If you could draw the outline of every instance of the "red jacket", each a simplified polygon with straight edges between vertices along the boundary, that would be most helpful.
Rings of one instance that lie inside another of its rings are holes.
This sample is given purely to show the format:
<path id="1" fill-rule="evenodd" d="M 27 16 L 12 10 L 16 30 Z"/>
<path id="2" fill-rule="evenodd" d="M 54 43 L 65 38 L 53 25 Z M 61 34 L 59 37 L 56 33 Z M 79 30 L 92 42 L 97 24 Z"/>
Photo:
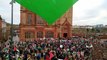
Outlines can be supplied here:
<path id="1" fill-rule="evenodd" d="M 46 56 L 46 60 L 51 60 L 49 56 Z"/>

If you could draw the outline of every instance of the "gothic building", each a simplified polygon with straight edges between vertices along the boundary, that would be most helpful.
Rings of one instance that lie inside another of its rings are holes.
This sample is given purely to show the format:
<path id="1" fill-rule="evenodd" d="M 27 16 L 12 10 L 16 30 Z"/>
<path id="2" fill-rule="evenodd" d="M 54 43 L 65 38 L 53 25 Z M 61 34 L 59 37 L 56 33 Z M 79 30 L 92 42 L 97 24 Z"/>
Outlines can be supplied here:
<path id="1" fill-rule="evenodd" d="M 53 24 L 51 26 L 46 23 L 46 21 L 45 21 L 39 16 L 31 12 L 25 8 L 23 7 L 21 7 L 20 16 L 20 29 L 19 27 L 20 32 L 19 36 L 20 40 L 24 41 L 27 40 L 35 40 L 39 38 L 60 38 L 58 37 L 64 38 L 68 38 L 72 36 L 72 8 L 68 11 L 59 19 Z"/>

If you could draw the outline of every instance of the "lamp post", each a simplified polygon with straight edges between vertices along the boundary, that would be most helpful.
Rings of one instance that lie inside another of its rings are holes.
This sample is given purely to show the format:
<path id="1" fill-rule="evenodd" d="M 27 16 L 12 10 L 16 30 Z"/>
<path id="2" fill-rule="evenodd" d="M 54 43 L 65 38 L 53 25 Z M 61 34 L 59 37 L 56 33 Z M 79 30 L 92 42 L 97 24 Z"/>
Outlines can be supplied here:
<path id="1" fill-rule="evenodd" d="M 11 27 L 10 31 L 11 35 L 11 39 L 10 43 L 12 46 L 13 42 L 13 3 L 16 1 L 12 0 L 10 3 L 11 5 Z"/>

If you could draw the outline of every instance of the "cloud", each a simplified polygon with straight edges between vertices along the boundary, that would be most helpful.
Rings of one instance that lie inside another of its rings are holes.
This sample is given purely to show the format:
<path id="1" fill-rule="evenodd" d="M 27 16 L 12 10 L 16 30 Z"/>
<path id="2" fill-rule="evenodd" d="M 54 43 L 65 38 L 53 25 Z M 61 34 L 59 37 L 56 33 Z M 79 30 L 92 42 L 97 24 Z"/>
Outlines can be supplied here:
<path id="1" fill-rule="evenodd" d="M 11 0 L 0 0 L 0 15 L 1 15 L 4 20 L 5 18 L 5 21 L 11 23 L 11 5 L 10 4 Z M 19 4 L 15 3 L 14 4 L 14 24 L 19 24 L 20 20 L 20 9 Z"/>
<path id="2" fill-rule="evenodd" d="M 101 24 L 99 23 L 103 24 L 107 24 L 107 0 L 79 0 L 73 7 L 73 25 L 88 25 L 86 24 L 90 25 Z M 4 20 L 5 18 L 6 22 L 9 22 L 10 24 L 11 20 L 11 5 L 9 3 L 12 1 L 10 0 L 0 0 L 0 16 L 1 14 Z M 19 24 L 20 22 L 20 5 L 16 3 L 14 5 L 14 22 L 15 24 Z"/>
<path id="3" fill-rule="evenodd" d="M 107 10 L 107 4 L 104 2 L 107 1 L 107 0 L 80 0 L 74 5 L 74 9 L 73 12 L 74 10 L 73 17 L 73 25 L 88 25 L 86 24 L 90 25 L 94 25 L 99 23 L 106 24 L 107 24 L 106 19 L 107 21 L 106 16 L 107 18 L 107 13 L 106 8 Z"/>

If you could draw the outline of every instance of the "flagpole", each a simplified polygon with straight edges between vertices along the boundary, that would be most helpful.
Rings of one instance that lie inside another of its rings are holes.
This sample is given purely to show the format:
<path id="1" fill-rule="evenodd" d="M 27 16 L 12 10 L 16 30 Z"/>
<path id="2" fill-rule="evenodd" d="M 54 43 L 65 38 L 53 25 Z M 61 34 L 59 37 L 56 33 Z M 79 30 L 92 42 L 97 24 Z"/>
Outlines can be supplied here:
<path id="1" fill-rule="evenodd" d="M 11 4 L 11 43 L 10 43 L 12 47 L 13 41 L 13 1 L 15 0 L 12 0 L 10 4 Z"/>

